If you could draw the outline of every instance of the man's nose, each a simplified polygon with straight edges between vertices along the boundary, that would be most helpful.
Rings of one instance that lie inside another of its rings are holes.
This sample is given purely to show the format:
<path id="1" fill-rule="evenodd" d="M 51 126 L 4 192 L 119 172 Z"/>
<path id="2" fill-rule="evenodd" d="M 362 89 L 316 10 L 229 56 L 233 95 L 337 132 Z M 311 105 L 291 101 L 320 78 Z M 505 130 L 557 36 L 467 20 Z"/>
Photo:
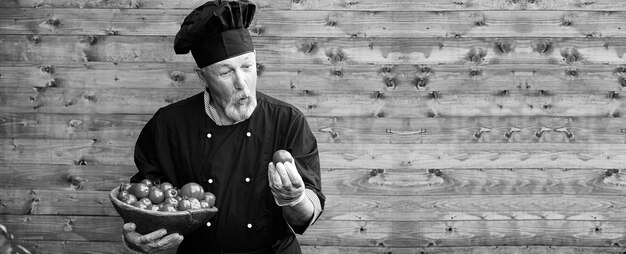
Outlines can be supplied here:
<path id="1" fill-rule="evenodd" d="M 247 86 L 244 73 L 240 70 L 236 70 L 235 73 L 235 77 L 234 84 L 235 88 L 239 90 L 243 90 L 247 88 Z"/>

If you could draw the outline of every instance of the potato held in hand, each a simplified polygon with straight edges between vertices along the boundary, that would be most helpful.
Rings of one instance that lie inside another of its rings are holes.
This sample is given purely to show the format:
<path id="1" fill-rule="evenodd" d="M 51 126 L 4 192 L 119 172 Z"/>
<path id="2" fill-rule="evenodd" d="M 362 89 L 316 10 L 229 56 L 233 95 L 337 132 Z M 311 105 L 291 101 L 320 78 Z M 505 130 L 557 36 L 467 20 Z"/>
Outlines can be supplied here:
<path id="1" fill-rule="evenodd" d="M 279 162 L 284 163 L 288 161 L 289 162 L 293 164 L 294 162 L 294 160 L 292 156 L 288 151 L 284 150 L 277 150 L 273 155 L 273 163 L 276 164 Z"/>

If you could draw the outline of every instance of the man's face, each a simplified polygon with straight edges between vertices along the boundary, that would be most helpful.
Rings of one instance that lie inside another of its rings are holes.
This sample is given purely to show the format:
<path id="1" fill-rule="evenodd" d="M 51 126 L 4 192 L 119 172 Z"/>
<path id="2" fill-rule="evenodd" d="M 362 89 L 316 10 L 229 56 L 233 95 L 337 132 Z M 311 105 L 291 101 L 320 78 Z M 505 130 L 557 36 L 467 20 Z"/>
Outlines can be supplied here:
<path id="1" fill-rule="evenodd" d="M 220 108 L 221 107 L 227 117 L 236 122 L 244 120 L 250 117 L 256 106 L 256 85 L 257 79 L 256 60 L 256 56 L 254 52 L 248 53 L 224 60 L 202 68 L 202 72 L 205 78 L 205 84 L 208 88 L 212 98 Z"/>

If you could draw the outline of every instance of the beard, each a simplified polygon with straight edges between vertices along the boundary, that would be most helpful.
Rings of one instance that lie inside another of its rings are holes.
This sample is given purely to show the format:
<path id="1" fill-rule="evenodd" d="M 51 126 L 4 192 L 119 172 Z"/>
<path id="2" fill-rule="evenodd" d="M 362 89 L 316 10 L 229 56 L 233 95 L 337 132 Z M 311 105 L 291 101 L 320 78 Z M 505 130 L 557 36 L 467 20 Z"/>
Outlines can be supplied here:
<path id="1" fill-rule="evenodd" d="M 257 105 L 256 96 L 255 94 L 250 94 L 247 92 L 238 92 L 232 96 L 224 107 L 224 112 L 226 116 L 235 122 L 239 122 L 247 119 L 251 116 L 255 109 Z"/>

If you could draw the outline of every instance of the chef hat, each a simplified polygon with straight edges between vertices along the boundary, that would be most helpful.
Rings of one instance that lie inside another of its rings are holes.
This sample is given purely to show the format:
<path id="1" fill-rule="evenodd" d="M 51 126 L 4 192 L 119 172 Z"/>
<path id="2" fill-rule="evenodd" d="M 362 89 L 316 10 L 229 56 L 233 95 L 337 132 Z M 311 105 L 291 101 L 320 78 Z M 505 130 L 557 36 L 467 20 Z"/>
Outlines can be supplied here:
<path id="1" fill-rule="evenodd" d="M 186 54 L 191 52 L 198 67 L 202 68 L 217 62 L 246 53 L 254 51 L 252 40 L 248 30 L 247 30 L 254 16 L 256 6 L 251 2 L 245 0 L 235 1 L 223 1 L 218 0 L 207 2 L 192 11 L 184 20 L 179 31 L 176 36 L 174 42 L 174 47 L 176 54 Z"/>

